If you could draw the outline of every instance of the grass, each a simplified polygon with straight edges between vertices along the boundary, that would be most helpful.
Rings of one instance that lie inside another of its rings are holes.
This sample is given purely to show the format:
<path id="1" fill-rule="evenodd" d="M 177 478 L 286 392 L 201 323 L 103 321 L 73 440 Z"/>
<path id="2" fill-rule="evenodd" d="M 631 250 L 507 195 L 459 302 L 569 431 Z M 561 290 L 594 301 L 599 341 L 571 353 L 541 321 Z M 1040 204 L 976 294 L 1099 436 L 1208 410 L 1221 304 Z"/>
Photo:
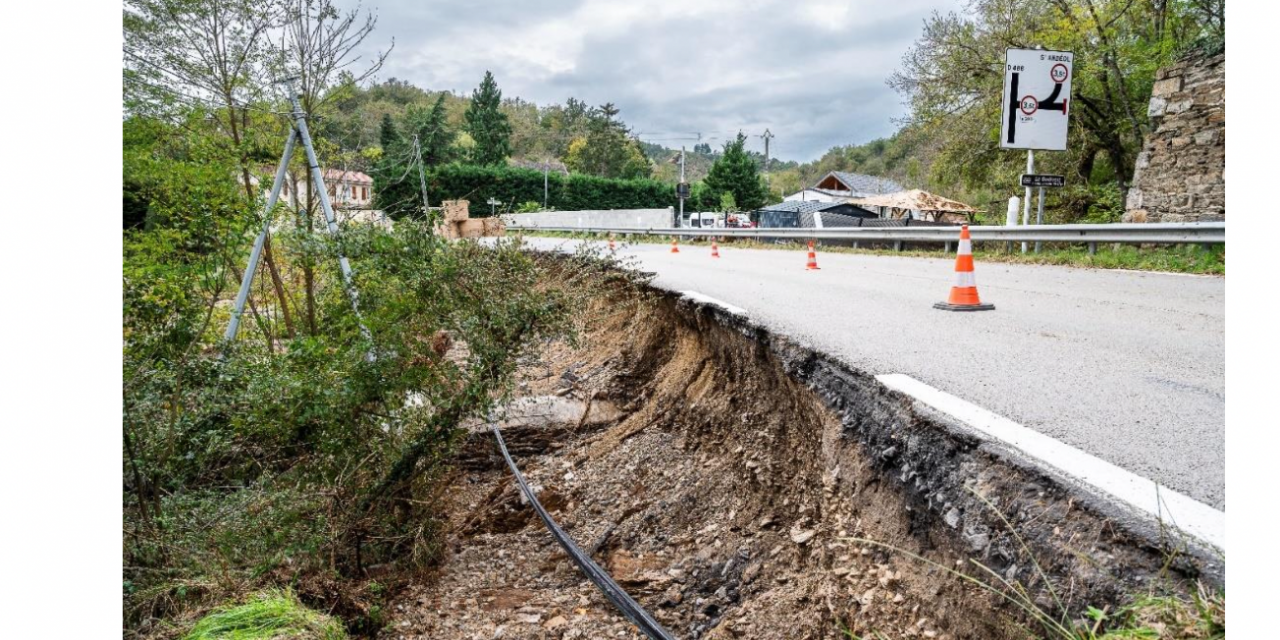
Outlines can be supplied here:
<path id="1" fill-rule="evenodd" d="M 1044 243 L 1041 253 L 1034 253 L 1031 249 L 1025 254 L 1020 252 L 1018 243 L 1014 244 L 1013 251 L 1006 251 L 1003 242 L 975 243 L 974 254 L 977 262 L 1054 265 L 1101 269 L 1120 269 L 1212 275 L 1225 275 L 1225 248 L 1220 246 L 1205 248 L 1198 245 L 1184 245 L 1145 247 L 1100 244 L 1096 253 L 1090 256 L 1086 246 L 1067 243 Z M 820 248 L 826 253 L 856 254 L 910 257 L 950 258 L 953 254 L 943 252 L 941 246 L 935 249 L 912 249 L 900 251 L 884 248 L 857 248 L 827 245 Z M 721 246 L 741 248 L 797 251 L 802 249 L 802 243 L 772 243 L 741 239 L 728 239 Z M 627 242 L 636 243 L 669 244 L 670 238 L 663 236 L 633 235 Z M 524 233 L 529 236 L 578 238 L 586 235 L 581 233 L 540 231 Z M 701 240 L 686 239 L 681 239 L 681 244 L 706 244 Z"/>
<path id="2" fill-rule="evenodd" d="M 333 617 L 305 608 L 291 592 L 273 590 L 256 594 L 243 603 L 218 610 L 204 617 L 184 636 L 184 640 L 345 640 L 349 637 L 340 622 Z"/>

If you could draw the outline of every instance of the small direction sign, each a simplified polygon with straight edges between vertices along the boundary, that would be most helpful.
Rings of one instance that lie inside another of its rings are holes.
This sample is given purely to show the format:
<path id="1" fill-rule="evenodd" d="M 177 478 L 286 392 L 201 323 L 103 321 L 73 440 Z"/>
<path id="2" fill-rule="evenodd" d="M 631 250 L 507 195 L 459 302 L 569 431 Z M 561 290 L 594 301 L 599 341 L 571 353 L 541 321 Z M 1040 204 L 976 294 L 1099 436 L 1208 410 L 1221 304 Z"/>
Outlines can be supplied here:
<path id="1" fill-rule="evenodd" d="M 1037 187 L 1060 188 L 1065 186 L 1065 177 L 1061 175 L 1035 174 L 1021 174 L 1021 186 L 1026 187 Z"/>
<path id="2" fill-rule="evenodd" d="M 678 198 L 683 199 L 688 199 L 690 196 L 690 184 L 686 182 L 682 182 L 677 184 L 676 190 Z"/>

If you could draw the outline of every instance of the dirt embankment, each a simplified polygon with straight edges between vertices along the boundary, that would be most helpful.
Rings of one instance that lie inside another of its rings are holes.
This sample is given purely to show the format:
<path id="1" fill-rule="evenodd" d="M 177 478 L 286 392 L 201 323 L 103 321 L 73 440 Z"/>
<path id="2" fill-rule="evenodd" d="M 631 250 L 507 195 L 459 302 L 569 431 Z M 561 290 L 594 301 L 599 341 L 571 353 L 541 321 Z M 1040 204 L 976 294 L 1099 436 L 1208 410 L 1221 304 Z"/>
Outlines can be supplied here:
<path id="1" fill-rule="evenodd" d="M 1162 558 L 1080 506 L 1048 479 L 992 457 L 982 447 L 916 414 L 907 401 L 882 389 L 874 381 L 711 309 L 655 293 L 650 300 L 603 300 L 580 346 L 556 343 L 523 369 L 522 401 L 503 430 L 512 454 L 545 505 L 565 530 L 670 631 L 681 638 L 839 638 L 847 635 L 898 638 L 1024 638 L 1029 620 L 999 598 L 946 572 L 944 566 L 996 583 L 1002 580 L 1023 584 L 1042 607 L 1052 612 L 1055 603 L 1014 531 L 1020 533 L 1070 609 L 1111 604 L 1160 573 Z M 404 592 L 392 606 L 384 638 L 595 638 L 640 637 L 579 573 L 524 503 L 486 431 L 478 424 L 464 449 L 449 495 L 448 552 L 437 576 Z M 910 558 L 918 553 L 936 566 Z"/>

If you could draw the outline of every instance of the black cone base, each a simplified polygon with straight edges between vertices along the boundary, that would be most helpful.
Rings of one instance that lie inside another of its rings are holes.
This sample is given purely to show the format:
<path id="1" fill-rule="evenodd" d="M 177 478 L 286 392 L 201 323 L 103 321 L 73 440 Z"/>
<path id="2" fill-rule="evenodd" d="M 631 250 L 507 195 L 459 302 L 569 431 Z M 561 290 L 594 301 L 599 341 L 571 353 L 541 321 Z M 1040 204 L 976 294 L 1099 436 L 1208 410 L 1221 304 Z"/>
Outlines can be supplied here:
<path id="1" fill-rule="evenodd" d="M 933 308 L 938 309 L 952 311 L 974 311 L 995 310 L 995 305 L 985 303 L 974 305 L 957 305 L 944 302 L 934 303 Z"/>

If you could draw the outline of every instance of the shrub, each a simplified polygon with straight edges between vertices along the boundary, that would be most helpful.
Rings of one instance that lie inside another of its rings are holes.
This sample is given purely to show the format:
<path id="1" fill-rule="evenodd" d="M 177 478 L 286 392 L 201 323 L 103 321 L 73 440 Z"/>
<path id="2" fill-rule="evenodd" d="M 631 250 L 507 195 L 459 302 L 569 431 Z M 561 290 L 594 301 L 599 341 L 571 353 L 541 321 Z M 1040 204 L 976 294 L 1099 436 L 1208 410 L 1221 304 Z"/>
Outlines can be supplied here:
<path id="1" fill-rule="evenodd" d="M 484 167 L 455 163 L 431 168 L 426 175 L 431 203 L 452 199 L 466 199 L 473 203 L 483 203 L 493 198 L 500 202 L 499 211 L 513 211 L 519 203 L 542 202 L 544 193 L 544 173 L 538 170 L 506 166 Z M 553 173 L 546 176 L 548 206 L 558 210 L 664 208 L 677 204 L 672 185 L 648 179 L 612 179 L 574 173 L 567 176 Z M 395 218 L 421 214 L 421 199 L 417 181 L 406 179 L 380 187 L 377 204 Z M 472 214 L 478 217 L 488 215 L 488 208 L 475 206 Z"/>

